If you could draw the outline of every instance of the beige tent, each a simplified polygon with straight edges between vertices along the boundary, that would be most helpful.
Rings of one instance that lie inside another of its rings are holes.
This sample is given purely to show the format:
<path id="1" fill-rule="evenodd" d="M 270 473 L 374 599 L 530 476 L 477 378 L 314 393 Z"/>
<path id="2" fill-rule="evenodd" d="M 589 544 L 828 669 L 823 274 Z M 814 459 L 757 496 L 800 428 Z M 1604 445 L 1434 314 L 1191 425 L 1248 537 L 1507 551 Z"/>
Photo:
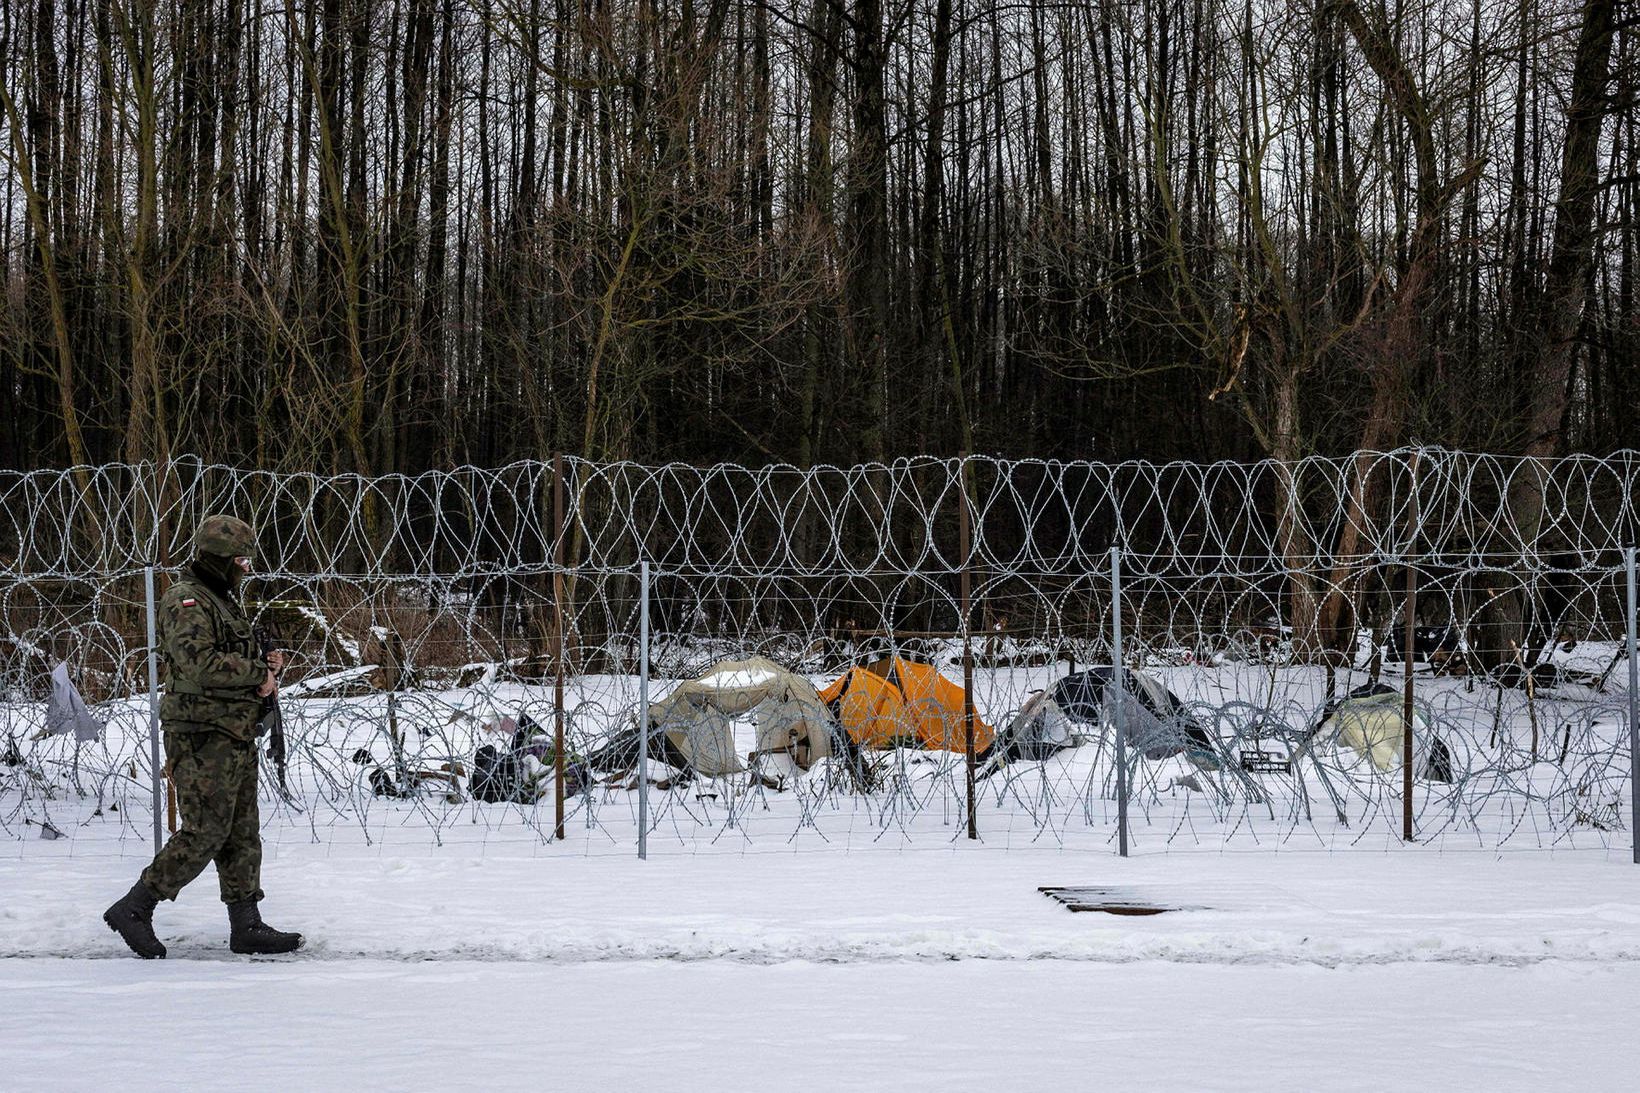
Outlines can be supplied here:
<path id="1" fill-rule="evenodd" d="M 808 770 L 813 763 L 832 754 L 832 721 L 811 683 L 765 658 L 755 657 L 745 660 L 721 660 L 699 678 L 682 684 L 662 701 L 650 705 L 649 720 L 700 774 L 711 776 L 744 772 L 747 757 L 736 753 L 735 723 L 749 723 L 756 741 L 751 756 L 788 755 L 800 770 Z"/>

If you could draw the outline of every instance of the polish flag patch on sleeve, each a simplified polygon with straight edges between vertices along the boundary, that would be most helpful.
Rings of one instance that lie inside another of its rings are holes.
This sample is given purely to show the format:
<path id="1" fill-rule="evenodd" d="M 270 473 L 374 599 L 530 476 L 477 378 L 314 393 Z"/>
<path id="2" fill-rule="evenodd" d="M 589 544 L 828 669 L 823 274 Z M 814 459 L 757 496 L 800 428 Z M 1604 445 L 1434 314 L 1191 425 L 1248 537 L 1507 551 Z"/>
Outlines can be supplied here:
<path id="1" fill-rule="evenodd" d="M 181 606 L 186 607 L 192 607 L 196 605 L 196 599 L 192 598 L 186 598 L 181 601 Z"/>

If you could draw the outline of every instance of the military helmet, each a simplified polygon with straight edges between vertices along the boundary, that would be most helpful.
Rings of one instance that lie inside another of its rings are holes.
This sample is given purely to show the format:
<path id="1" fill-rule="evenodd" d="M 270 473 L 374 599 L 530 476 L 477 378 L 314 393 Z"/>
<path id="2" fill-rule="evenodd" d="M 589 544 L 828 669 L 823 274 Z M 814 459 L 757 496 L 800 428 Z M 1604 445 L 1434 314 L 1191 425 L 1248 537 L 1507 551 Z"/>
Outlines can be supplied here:
<path id="1" fill-rule="evenodd" d="M 250 556 L 254 553 L 256 542 L 255 532 L 249 524 L 237 518 L 226 515 L 210 515 L 202 519 L 195 530 L 194 546 L 197 553 L 226 557 Z"/>

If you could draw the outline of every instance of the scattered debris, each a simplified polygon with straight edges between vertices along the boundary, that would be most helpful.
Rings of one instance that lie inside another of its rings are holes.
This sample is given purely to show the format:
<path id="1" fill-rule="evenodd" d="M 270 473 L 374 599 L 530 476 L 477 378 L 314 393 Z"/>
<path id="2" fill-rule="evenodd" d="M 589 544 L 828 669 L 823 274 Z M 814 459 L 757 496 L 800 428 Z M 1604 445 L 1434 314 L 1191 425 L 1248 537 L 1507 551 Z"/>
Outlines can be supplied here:
<path id="1" fill-rule="evenodd" d="M 40 827 L 40 838 L 47 840 L 56 840 L 66 838 L 65 834 L 48 821 L 44 820 L 35 820 L 31 818 L 25 818 L 25 824 Z"/>

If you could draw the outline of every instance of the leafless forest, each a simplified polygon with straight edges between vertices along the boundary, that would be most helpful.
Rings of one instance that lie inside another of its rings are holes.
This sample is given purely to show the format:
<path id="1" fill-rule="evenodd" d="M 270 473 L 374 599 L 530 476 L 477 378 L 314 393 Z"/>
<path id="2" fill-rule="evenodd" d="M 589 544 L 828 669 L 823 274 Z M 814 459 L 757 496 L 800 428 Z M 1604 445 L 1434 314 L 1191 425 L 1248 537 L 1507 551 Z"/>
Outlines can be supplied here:
<path id="1" fill-rule="evenodd" d="M 24 467 L 196 454 L 243 465 L 380 473 L 571 451 L 595 458 L 822 462 L 964 449 L 1022 456 L 1249 458 L 1435 443 L 1520 454 L 1610 449 L 1635 443 L 1640 6 L 1598 0 L 520 0 L 15 0 L 0 6 L 0 391 L 0 466 Z"/>

